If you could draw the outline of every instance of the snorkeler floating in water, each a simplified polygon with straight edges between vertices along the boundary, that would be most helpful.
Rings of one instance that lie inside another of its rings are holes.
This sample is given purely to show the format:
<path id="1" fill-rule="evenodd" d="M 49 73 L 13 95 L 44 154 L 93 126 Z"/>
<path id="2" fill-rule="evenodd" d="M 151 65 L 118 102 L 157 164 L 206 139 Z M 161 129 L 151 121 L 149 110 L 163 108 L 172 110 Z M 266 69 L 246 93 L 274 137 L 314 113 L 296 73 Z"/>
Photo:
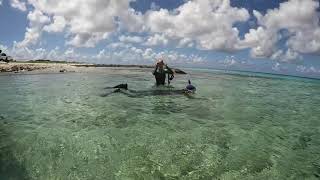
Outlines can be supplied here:
<path id="1" fill-rule="evenodd" d="M 115 93 L 119 93 L 127 95 L 129 97 L 141 97 L 150 96 L 154 96 L 177 95 L 185 95 L 189 96 L 195 93 L 196 89 L 191 83 L 190 79 L 189 82 L 189 84 L 183 89 L 179 90 L 169 89 L 168 90 L 160 89 L 146 90 L 140 91 L 132 90 L 128 89 L 128 84 L 120 84 L 116 86 L 112 87 L 108 87 L 105 89 L 115 89 L 111 92 L 106 94 L 101 95 L 104 97 L 108 96 Z"/>
<path id="2" fill-rule="evenodd" d="M 126 95 L 129 97 L 142 97 L 149 96 L 170 95 L 184 95 L 189 96 L 195 93 L 196 89 L 195 86 L 192 85 L 190 80 L 188 80 L 188 85 L 183 89 L 178 90 L 170 89 L 166 90 L 162 89 L 157 89 L 140 91 L 132 90 L 128 89 L 128 84 L 120 84 L 116 86 L 112 87 L 108 87 L 105 89 L 113 89 L 115 90 L 106 94 L 102 95 L 103 97 L 108 96 L 114 93 L 121 93 Z M 156 64 L 155 70 L 153 72 L 154 77 L 155 75 L 156 82 L 156 86 L 163 86 L 165 85 L 166 73 L 168 76 L 168 84 L 170 84 L 170 82 L 174 77 L 174 71 L 165 64 L 163 60 L 158 60 Z"/>

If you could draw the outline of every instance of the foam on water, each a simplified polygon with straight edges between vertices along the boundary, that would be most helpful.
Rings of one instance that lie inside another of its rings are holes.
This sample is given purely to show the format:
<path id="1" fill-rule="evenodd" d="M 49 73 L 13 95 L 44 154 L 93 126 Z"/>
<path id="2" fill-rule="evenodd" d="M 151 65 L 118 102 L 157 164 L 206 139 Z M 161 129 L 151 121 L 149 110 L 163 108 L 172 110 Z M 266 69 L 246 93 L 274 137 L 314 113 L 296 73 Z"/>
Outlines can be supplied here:
<path id="1" fill-rule="evenodd" d="M 287 78 L 260 77 L 213 72 L 192 71 L 192 81 L 198 89 L 195 99 L 182 96 L 149 96 L 138 98 L 131 98 L 119 93 L 104 97 L 100 96 L 108 90 L 103 88 L 127 82 L 130 88 L 137 90 L 151 90 L 154 82 L 150 72 L 129 70 L 119 75 L 116 70 L 96 73 L 41 74 L 25 75 L 0 75 L 0 179 L 319 179 L 320 172 L 320 82 L 315 80 L 307 80 Z M 187 83 L 185 76 L 178 76 L 172 83 L 177 89 L 185 87 Z"/>

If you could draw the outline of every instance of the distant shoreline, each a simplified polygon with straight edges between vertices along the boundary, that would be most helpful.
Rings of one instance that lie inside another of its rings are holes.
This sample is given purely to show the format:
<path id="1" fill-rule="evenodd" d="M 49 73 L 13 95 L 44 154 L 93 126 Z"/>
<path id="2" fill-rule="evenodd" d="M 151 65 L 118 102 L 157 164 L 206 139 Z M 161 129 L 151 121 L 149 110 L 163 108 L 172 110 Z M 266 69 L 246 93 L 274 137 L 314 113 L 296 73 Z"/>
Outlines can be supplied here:
<path id="1" fill-rule="evenodd" d="M 31 61 L 15 61 L 7 63 L 0 63 L 0 73 L 22 73 L 32 71 L 42 73 L 52 73 L 75 72 L 86 72 L 97 71 L 96 67 L 97 68 L 115 68 L 118 72 L 119 68 L 126 68 L 149 69 L 153 69 L 155 66 L 147 65 L 132 65 L 110 64 L 88 64 L 81 62 L 54 61 L 46 60 L 33 60 Z M 265 75 L 275 75 L 285 77 L 294 77 L 299 78 L 316 80 L 320 80 L 320 78 L 316 77 L 304 76 L 299 76 L 288 74 L 275 73 L 259 72 L 251 71 L 237 70 L 233 70 L 214 68 L 210 69 L 204 68 L 199 68 L 205 70 L 215 70 L 224 71 L 224 73 L 229 73 L 234 74 L 231 72 L 250 73 L 255 73 Z M 187 73 L 177 68 L 173 68 L 177 74 L 187 74 Z M 98 71 L 103 71 L 102 69 Z"/>
<path id="2" fill-rule="evenodd" d="M 133 67 L 140 68 L 154 68 L 154 66 L 146 65 L 128 65 L 112 64 L 74 64 L 71 66 L 80 67 L 125 67 L 129 68 Z"/>
<path id="3" fill-rule="evenodd" d="M 0 63 L 0 73 L 20 73 L 33 71 L 46 72 L 63 72 L 72 71 L 72 64 L 62 63 L 45 63 L 35 62 L 12 62 L 8 63 Z"/>
<path id="4" fill-rule="evenodd" d="M 0 73 L 3 72 L 11 72 L 16 73 L 32 71 L 49 72 L 76 72 L 80 69 L 95 68 L 103 67 L 126 68 L 140 68 L 147 69 L 154 68 L 154 66 L 148 65 L 131 65 L 109 64 L 88 64 L 76 62 L 57 61 L 43 60 L 37 60 L 33 61 L 18 61 L 7 63 L 0 63 Z M 179 69 L 175 68 L 173 68 L 177 74 L 187 74 L 187 73 Z"/>

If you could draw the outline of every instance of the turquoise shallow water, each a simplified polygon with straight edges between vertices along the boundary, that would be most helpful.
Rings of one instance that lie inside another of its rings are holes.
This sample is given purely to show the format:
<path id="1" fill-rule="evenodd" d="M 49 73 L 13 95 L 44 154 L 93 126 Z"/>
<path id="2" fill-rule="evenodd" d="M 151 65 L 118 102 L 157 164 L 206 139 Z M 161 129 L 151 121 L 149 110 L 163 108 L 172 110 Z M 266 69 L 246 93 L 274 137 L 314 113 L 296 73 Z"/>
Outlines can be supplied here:
<path id="1" fill-rule="evenodd" d="M 100 96 L 110 91 L 103 88 L 121 83 L 129 83 L 129 88 L 137 90 L 152 90 L 154 82 L 150 72 L 146 70 L 127 69 L 120 71 L 104 71 L 84 73 L 11 75 L 0 75 L 0 179 L 207 179 L 320 179 L 320 81 L 270 75 L 260 75 L 249 73 L 237 73 L 227 74 L 220 71 L 189 70 L 194 84 L 199 88 L 193 99 L 182 95 L 168 96 L 150 96 L 131 98 L 121 94 L 115 94 L 105 97 Z M 173 83 L 176 89 L 183 88 L 186 84 L 186 76 L 178 76 Z"/>

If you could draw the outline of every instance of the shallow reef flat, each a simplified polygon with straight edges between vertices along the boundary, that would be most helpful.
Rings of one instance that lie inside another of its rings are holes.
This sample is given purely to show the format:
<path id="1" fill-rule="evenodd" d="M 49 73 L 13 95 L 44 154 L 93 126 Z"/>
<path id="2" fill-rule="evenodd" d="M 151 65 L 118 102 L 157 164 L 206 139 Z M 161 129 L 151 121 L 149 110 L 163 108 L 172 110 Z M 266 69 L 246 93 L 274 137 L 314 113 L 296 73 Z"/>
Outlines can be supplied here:
<path id="1" fill-rule="evenodd" d="M 153 90 L 154 80 L 149 69 L 129 68 L 101 68 L 90 70 L 84 68 L 82 72 L 68 73 L 35 73 L 31 75 L 12 74 L 0 76 L 0 179 L 150 179 L 319 179 L 320 175 L 320 121 L 320 84 L 318 80 L 314 80 L 277 76 L 265 76 L 252 73 L 248 75 L 228 74 L 216 71 L 208 71 L 188 70 L 197 89 L 196 95 L 192 99 L 182 95 L 172 96 L 149 96 L 134 98 L 116 93 L 106 97 L 100 95 L 112 90 L 104 88 L 127 82 L 130 88 L 139 91 Z M 174 80 L 171 85 L 178 89 L 185 87 L 188 78 L 180 74 Z"/>

